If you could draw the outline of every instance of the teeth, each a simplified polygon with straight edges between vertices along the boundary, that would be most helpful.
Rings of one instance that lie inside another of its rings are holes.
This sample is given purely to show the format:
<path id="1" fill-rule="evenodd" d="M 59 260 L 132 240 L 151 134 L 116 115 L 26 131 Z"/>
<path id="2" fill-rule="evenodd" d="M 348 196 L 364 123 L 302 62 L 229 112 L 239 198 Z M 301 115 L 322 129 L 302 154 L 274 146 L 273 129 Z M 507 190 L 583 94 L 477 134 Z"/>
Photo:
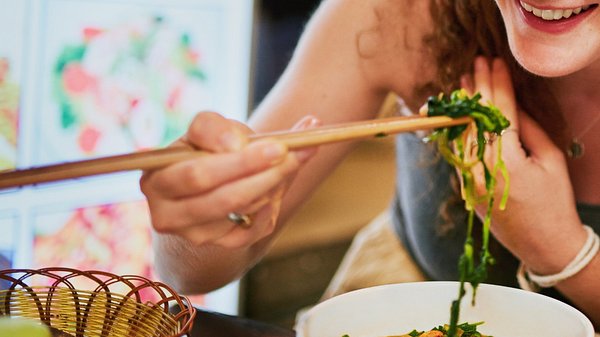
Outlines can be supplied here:
<path id="1" fill-rule="evenodd" d="M 575 10 L 568 9 L 563 11 L 563 17 L 568 18 L 573 14 L 579 14 L 581 11 L 581 9 L 579 8 Z"/>
<path id="2" fill-rule="evenodd" d="M 576 15 L 590 8 L 590 5 L 581 6 L 576 8 L 568 9 L 556 9 L 554 10 L 550 9 L 546 9 L 542 10 L 532 6 L 520 0 L 520 6 L 528 12 L 530 12 L 537 17 L 550 21 L 554 20 L 558 20 L 571 17 L 572 15 Z"/>
<path id="3" fill-rule="evenodd" d="M 553 20 L 554 18 L 554 11 L 552 10 L 542 10 L 542 18 L 546 20 Z M 561 12 L 561 16 L 562 18 L 562 14 Z"/>
<path id="4" fill-rule="evenodd" d="M 555 20 L 561 19 L 563 16 L 563 12 L 565 11 L 561 10 L 556 10 L 558 11 L 555 11 L 553 16 L 552 19 Z"/>

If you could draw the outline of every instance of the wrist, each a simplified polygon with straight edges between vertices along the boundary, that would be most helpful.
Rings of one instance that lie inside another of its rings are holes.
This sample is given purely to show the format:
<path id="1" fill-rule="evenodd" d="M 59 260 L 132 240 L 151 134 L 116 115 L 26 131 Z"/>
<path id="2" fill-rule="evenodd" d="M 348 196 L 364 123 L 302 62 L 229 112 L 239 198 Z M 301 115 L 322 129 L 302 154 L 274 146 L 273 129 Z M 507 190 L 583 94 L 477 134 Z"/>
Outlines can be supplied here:
<path id="1" fill-rule="evenodd" d="M 600 250 L 600 238 L 596 232 L 591 228 L 587 226 L 582 226 L 586 233 L 586 237 L 585 241 L 575 256 L 558 272 L 550 274 L 540 274 L 536 273 L 529 268 L 521 261 L 517 276 L 521 288 L 528 290 L 538 290 L 542 288 L 552 287 L 565 280 L 577 274 L 587 266 L 598 254 Z"/>
<path id="2" fill-rule="evenodd" d="M 523 254 L 518 254 L 519 259 L 526 265 L 530 271 L 541 275 L 558 273 L 566 267 L 576 256 L 580 251 L 589 236 L 588 232 L 579 220 L 577 224 L 565 226 L 559 226 L 537 230 L 527 241 L 527 245 L 521 250 Z"/>

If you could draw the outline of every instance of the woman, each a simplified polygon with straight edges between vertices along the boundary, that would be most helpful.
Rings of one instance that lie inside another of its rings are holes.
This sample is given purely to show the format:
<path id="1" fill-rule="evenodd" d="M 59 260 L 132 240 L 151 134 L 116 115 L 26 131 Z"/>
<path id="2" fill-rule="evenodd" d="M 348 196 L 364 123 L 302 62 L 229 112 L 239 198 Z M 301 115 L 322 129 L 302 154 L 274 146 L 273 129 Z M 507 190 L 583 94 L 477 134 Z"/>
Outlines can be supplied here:
<path id="1" fill-rule="evenodd" d="M 600 137 L 596 136 L 600 120 L 600 12 L 597 4 L 584 0 L 486 1 L 482 0 L 325 0 L 309 23 L 293 58 L 282 78 L 251 118 L 248 127 L 209 112 L 198 114 L 184 137 L 173 146 L 190 146 L 214 152 L 211 156 L 180 163 L 164 169 L 145 173 L 140 184 L 149 201 L 156 236 L 155 247 L 158 269 L 165 280 L 183 293 L 207 292 L 241 276 L 262 257 L 289 217 L 353 147 L 348 143 L 292 152 L 273 140 L 248 143 L 248 134 L 375 118 L 376 111 L 389 91 L 396 93 L 411 111 L 417 111 L 430 95 L 464 86 L 496 104 L 513 124 L 503 138 L 503 156 L 511 176 L 508 212 L 494 211 L 492 232 L 499 244 L 492 251 L 498 262 L 492 269 L 491 282 L 513 284 L 518 261 L 530 275 L 553 276 L 557 294 L 586 313 L 598 328 L 600 321 L 600 257 L 591 250 L 577 272 L 560 273 L 596 235 L 583 226 L 583 222 L 600 232 L 600 176 Z M 399 162 L 398 196 L 394 214 L 397 232 L 421 269 L 430 278 L 456 278 L 455 262 L 464 240 L 464 214 L 457 205 L 454 189 L 448 187 L 449 176 L 454 174 L 446 165 L 429 163 L 430 151 L 412 135 L 398 136 Z M 432 188 L 425 193 L 413 182 L 423 178 Z M 564 150 L 569 144 L 572 154 L 568 158 Z M 432 203 L 421 208 L 423 200 Z"/>

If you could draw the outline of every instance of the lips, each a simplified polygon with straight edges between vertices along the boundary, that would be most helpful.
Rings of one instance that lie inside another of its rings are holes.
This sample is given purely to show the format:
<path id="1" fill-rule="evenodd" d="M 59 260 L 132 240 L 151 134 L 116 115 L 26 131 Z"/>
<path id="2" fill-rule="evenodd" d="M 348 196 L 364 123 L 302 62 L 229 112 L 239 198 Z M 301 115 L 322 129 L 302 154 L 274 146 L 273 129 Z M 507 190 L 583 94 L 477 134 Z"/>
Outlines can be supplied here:
<path id="1" fill-rule="evenodd" d="M 543 9 L 535 7 L 521 0 L 520 3 L 521 7 L 535 16 L 544 20 L 549 21 L 567 19 L 573 16 L 578 15 L 586 11 L 592 7 L 592 5 L 586 5 L 577 7 L 569 8 Z"/>
<path id="2" fill-rule="evenodd" d="M 555 8 L 551 8 L 538 6 L 519 0 L 515 0 L 525 22 L 533 28 L 547 33 L 556 34 L 564 33 L 573 29 L 593 13 L 597 8 L 599 4 L 589 4 L 575 7 Z"/>

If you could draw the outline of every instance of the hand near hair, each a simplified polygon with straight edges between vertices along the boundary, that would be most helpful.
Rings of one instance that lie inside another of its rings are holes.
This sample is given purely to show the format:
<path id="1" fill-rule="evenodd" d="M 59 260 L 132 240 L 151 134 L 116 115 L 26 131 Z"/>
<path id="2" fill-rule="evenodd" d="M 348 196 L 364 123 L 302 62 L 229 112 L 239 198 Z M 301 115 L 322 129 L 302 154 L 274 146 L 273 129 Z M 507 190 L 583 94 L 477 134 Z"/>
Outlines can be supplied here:
<path id="1" fill-rule="evenodd" d="M 541 274 L 549 274 L 558 272 L 574 257 L 585 240 L 586 235 L 576 210 L 575 200 L 564 155 L 535 121 L 524 112 L 518 109 L 508 69 L 502 60 L 496 59 L 490 64 L 485 58 L 476 58 L 472 83 L 464 83 L 468 90 L 481 93 L 483 103 L 491 102 L 499 108 L 512 124 L 502 137 L 502 157 L 509 173 L 510 181 L 510 189 L 506 211 L 495 209 L 492 216 L 492 232 L 501 243 L 533 270 Z M 486 156 L 486 163 L 493 168 L 498 142 L 487 143 Z M 476 172 L 476 184 L 481 194 L 486 190 L 482 167 L 477 167 Z M 499 174 L 496 196 L 496 200 L 500 199 L 504 186 L 503 178 Z M 476 210 L 481 217 L 485 214 L 485 205 L 480 205 Z"/>

